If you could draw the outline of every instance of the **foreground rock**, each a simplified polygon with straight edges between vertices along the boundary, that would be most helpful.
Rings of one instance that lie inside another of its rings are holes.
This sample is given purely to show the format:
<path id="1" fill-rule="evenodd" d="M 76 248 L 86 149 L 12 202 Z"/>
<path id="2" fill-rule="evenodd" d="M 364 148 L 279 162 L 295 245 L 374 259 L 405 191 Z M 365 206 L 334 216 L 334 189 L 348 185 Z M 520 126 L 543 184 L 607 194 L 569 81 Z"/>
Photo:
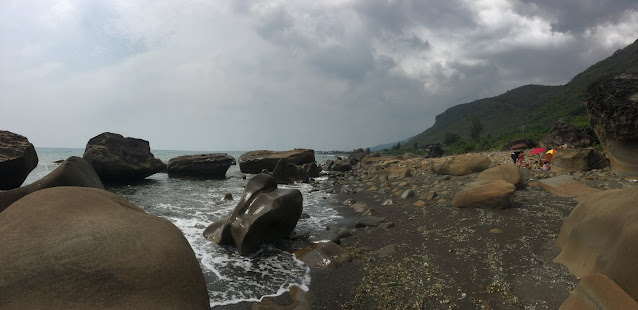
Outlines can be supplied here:
<path id="1" fill-rule="evenodd" d="M 121 135 L 107 132 L 99 135 L 89 140 L 86 147 L 83 157 L 95 170 L 103 182 L 125 182 L 141 180 L 153 174 L 166 170 L 166 165 L 151 153 L 148 141 L 134 138 L 125 138 Z"/>
<path id="2" fill-rule="evenodd" d="M 501 180 L 485 180 L 471 183 L 457 193 L 454 197 L 452 203 L 453 206 L 461 208 L 469 207 L 476 208 L 499 209 L 503 209 L 510 206 L 510 200 L 516 189 L 514 185 L 508 182 Z"/>
<path id="3" fill-rule="evenodd" d="M 583 148 L 579 149 L 562 149 L 556 153 L 552 160 L 552 170 L 558 172 L 565 172 L 588 171 L 595 169 L 602 169 L 609 166 L 609 162 L 604 154 L 592 148 Z"/>
<path id="4" fill-rule="evenodd" d="M 590 122 L 596 133 L 610 161 L 612 169 L 616 175 L 624 177 L 629 176 L 638 176 L 638 74 L 628 74 L 624 73 L 610 76 L 599 80 L 590 86 L 586 93 L 586 108 L 590 118 Z"/>
<path id="5" fill-rule="evenodd" d="M 235 165 L 236 163 L 235 159 L 231 156 L 225 153 L 216 153 L 214 154 L 204 154 L 180 156 L 169 160 L 167 170 L 169 177 L 183 177 L 205 179 L 224 179 L 227 171 L 231 165 Z"/>
<path id="6" fill-rule="evenodd" d="M 92 188 L 105 189 L 99 177 L 91 166 L 83 159 L 79 157 L 72 156 L 63 162 L 54 170 L 46 176 L 28 185 L 15 189 L 3 192 L 0 192 L 0 213 L 13 203 L 23 197 L 34 192 L 47 188 L 62 186 L 91 187 Z"/>
<path id="7" fill-rule="evenodd" d="M 295 149 L 287 151 L 278 151 L 260 150 L 252 151 L 242 154 L 239 158 L 239 164 L 241 172 L 245 173 L 256 174 L 261 173 L 264 169 L 272 172 L 280 159 L 285 159 L 289 162 L 298 165 L 315 162 L 314 150 L 308 149 Z"/>
<path id="8" fill-rule="evenodd" d="M 209 309 L 207 289 L 199 263 L 189 244 L 180 230 L 167 220 L 147 214 L 138 207 L 116 195 L 99 189 L 70 187 L 56 187 L 35 192 L 19 200 L 0 214 L 0 261 L 2 265 L 0 273 L 1 284 L 0 309 Z"/>
<path id="9" fill-rule="evenodd" d="M 30 172 L 37 166 L 38 158 L 33 145 L 28 140 L 26 137 L 8 131 L 0 130 L 0 190 L 8 190 L 20 187 Z"/>
<path id="10" fill-rule="evenodd" d="M 220 245 L 235 246 L 238 250 L 239 254 L 245 256 L 256 250 L 263 244 L 275 241 L 286 235 L 294 229 L 302 213 L 303 196 L 298 189 L 277 189 L 277 181 L 272 177 L 265 174 L 258 174 L 247 183 L 242 197 L 230 217 L 226 220 L 213 223 L 204 231 L 204 235 L 207 239 Z"/>
<path id="11" fill-rule="evenodd" d="M 638 300 L 638 265 L 635 260 L 638 255 L 638 206 L 638 187 L 634 186 L 626 189 L 608 190 L 603 192 L 592 194 L 576 206 L 571 213 L 565 220 L 555 244 L 563 250 L 554 260 L 568 267 L 569 271 L 577 277 L 582 278 L 590 274 L 599 273 L 606 275 L 635 300 Z"/>
<path id="12" fill-rule="evenodd" d="M 614 310 L 618 309 L 629 310 L 638 310 L 638 303 L 633 299 L 612 280 L 605 275 L 596 273 L 588 275 L 584 277 L 574 291 L 573 290 L 567 299 L 560 307 L 559 310 Z"/>
<path id="13" fill-rule="evenodd" d="M 434 166 L 434 172 L 438 174 L 460 176 L 482 171 L 491 167 L 492 163 L 490 159 L 486 155 L 469 153 L 462 155 L 454 156 L 443 160 Z"/>
<path id="14" fill-rule="evenodd" d="M 576 127 L 570 123 L 562 122 L 556 122 L 550 129 L 546 137 L 539 142 L 540 146 L 549 149 L 554 149 L 563 144 L 567 144 L 569 148 L 583 148 L 590 147 L 593 141 L 592 137 L 584 130 Z"/>

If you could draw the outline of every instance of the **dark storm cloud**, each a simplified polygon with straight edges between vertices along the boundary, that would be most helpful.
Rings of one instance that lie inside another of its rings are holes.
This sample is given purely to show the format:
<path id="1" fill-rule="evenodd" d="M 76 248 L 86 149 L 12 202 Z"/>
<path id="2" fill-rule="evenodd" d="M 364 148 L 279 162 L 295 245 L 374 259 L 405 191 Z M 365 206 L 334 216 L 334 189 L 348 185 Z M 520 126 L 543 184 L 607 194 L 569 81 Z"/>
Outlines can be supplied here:
<path id="1" fill-rule="evenodd" d="M 542 14 L 552 19 L 552 27 L 554 31 L 580 33 L 591 27 L 601 24 L 612 23 L 616 23 L 627 10 L 638 10 L 638 1 L 634 0 L 521 0 L 522 5 L 518 6 L 519 12 L 526 14 Z M 537 9 L 529 5 L 536 5 Z"/>
<path id="2" fill-rule="evenodd" d="M 444 1 L 432 0 L 400 0 L 396 1 L 364 0 L 357 0 L 353 7 L 366 21 L 372 31 L 386 31 L 397 34 L 403 32 L 407 27 L 415 25 L 437 28 L 465 28 L 473 25 L 472 14 L 463 1 L 455 0 Z"/>

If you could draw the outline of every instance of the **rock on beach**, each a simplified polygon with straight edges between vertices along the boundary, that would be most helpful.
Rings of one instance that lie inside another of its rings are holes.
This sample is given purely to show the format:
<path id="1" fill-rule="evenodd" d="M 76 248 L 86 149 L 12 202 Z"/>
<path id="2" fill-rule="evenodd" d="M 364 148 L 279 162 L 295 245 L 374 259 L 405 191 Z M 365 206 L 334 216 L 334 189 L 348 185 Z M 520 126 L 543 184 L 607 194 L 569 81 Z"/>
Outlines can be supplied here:
<path id="1" fill-rule="evenodd" d="M 38 158 L 34 146 L 30 143 L 26 137 L 8 131 L 0 130 L 0 190 L 9 190 L 20 187 L 31 171 L 37 166 Z"/>
<path id="2" fill-rule="evenodd" d="M 189 243 L 178 228 L 165 219 L 147 214 L 141 209 L 118 196 L 100 189 L 72 187 L 55 187 L 34 192 L 14 203 L 0 214 L 0 263 L 0 309 L 209 309 L 208 293 L 200 265 Z"/>

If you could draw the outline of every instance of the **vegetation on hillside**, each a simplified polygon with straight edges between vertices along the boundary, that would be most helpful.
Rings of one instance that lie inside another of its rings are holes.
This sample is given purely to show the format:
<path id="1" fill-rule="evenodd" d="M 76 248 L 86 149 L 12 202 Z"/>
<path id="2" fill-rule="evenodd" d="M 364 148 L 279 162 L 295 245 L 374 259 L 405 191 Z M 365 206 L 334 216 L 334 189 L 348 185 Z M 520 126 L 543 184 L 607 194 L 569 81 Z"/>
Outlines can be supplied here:
<path id="1" fill-rule="evenodd" d="M 515 139 L 530 138 L 537 141 L 546 135 L 552 124 L 560 120 L 569 122 L 588 131 L 592 137 L 597 138 L 589 125 L 583 101 L 585 89 L 596 80 L 608 74 L 623 72 L 638 72 L 638 40 L 621 50 L 616 51 L 612 56 L 595 64 L 576 76 L 567 85 L 557 86 L 525 85 L 495 97 L 482 99 L 452 107 L 436 117 L 434 125 L 390 153 L 417 152 L 418 146 L 422 148 L 429 144 L 441 143 L 449 154 L 476 151 L 500 150 L 505 144 Z"/>

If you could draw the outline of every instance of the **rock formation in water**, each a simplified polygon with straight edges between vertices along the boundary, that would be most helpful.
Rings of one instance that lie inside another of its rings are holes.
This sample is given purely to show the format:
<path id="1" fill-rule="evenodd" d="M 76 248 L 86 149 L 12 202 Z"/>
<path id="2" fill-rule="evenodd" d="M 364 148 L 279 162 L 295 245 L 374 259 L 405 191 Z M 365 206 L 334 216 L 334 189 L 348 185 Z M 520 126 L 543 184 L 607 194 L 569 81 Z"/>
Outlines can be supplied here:
<path id="1" fill-rule="evenodd" d="M 246 185 L 243 196 L 228 219 L 213 223 L 204 231 L 204 235 L 207 239 L 220 245 L 226 245 L 235 246 L 238 250 L 239 254 L 245 256 L 255 251 L 263 244 L 275 241 L 288 234 L 294 230 L 303 210 L 303 198 L 301 192 L 296 189 L 278 189 L 276 180 L 272 176 L 265 174 L 257 174 Z"/>
<path id="2" fill-rule="evenodd" d="M 0 190 L 8 190 L 20 187 L 31 171 L 37 166 L 38 158 L 34 146 L 30 143 L 26 137 L 8 131 L 0 130 Z"/>
<path id="3" fill-rule="evenodd" d="M 203 179 L 224 179 L 227 171 L 231 165 L 235 165 L 236 163 L 235 159 L 231 156 L 225 153 L 216 153 L 214 154 L 209 154 L 187 155 L 176 157 L 169 160 L 167 170 L 169 177 L 183 177 Z"/>
<path id="4" fill-rule="evenodd" d="M 280 151 L 260 150 L 252 151 L 242 154 L 239 158 L 240 171 L 244 173 L 257 174 L 261 173 L 264 169 L 273 172 L 280 159 L 285 159 L 294 164 L 299 165 L 315 162 L 314 150 L 308 149 L 295 149 L 287 151 Z"/>
<path id="5" fill-rule="evenodd" d="M 107 132 L 99 135 L 89 140 L 84 153 L 83 158 L 91 164 L 103 182 L 113 182 L 122 183 L 139 181 L 153 174 L 166 170 L 166 165 L 159 159 L 155 158 L 150 151 L 150 147 L 148 141 L 134 138 L 125 138 L 121 135 Z"/>

